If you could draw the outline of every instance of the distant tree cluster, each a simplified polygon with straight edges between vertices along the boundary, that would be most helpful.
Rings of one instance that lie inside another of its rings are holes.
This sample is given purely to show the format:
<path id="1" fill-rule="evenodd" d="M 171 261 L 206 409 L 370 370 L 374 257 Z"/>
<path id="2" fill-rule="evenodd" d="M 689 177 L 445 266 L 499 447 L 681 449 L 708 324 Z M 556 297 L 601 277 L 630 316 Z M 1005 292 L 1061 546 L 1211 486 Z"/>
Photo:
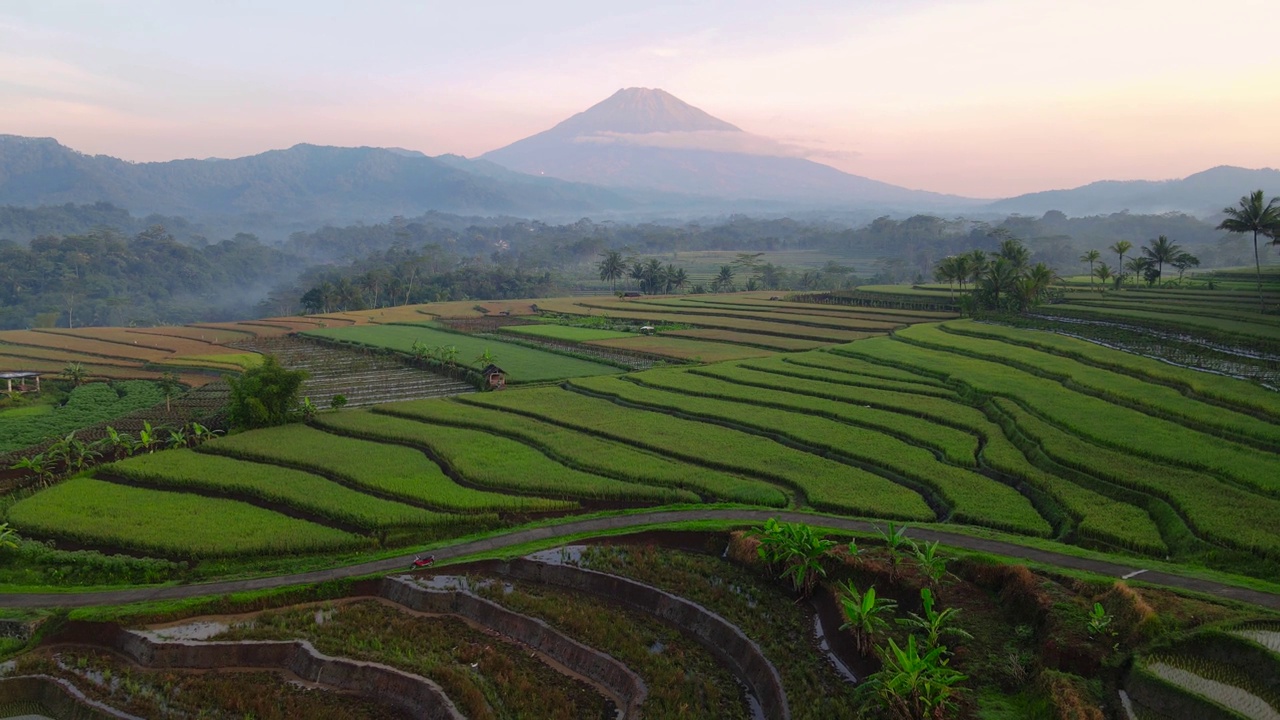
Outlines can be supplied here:
<path id="1" fill-rule="evenodd" d="M 37 237 L 28 244 L 0 240 L 0 329 L 39 326 L 75 327 L 89 325 L 115 325 L 177 323 L 252 315 L 259 291 L 288 268 L 290 260 L 281 250 L 263 245 L 253 236 L 242 235 L 228 241 L 197 247 L 176 241 L 163 227 L 155 226 L 129 238 L 111 230 L 99 230 L 83 235 Z"/>
<path id="2" fill-rule="evenodd" d="M 1002 232 L 996 234 L 1000 245 L 995 253 L 989 254 L 981 250 L 944 258 L 934 269 L 935 280 L 953 285 L 959 283 L 963 292 L 966 282 L 972 287 L 972 292 L 961 301 L 975 311 L 1023 311 L 1046 300 L 1049 296 L 1052 285 L 1058 280 L 1057 274 L 1044 263 L 1030 264 L 1032 254 L 1021 240 Z"/>

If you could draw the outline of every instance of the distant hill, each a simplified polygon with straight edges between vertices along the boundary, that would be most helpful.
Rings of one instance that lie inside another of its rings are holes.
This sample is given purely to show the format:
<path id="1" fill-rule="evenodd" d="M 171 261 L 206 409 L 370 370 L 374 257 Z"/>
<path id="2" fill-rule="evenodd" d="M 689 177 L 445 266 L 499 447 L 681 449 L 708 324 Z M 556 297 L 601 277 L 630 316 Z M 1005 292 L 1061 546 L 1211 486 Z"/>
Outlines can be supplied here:
<path id="1" fill-rule="evenodd" d="M 1220 166 L 1179 179 L 1162 181 L 1102 181 L 1071 189 L 1037 192 L 997 201 L 986 206 L 982 210 L 1003 214 L 1014 213 L 1039 215 L 1051 210 L 1057 210 L 1071 216 L 1091 216 L 1127 211 L 1136 214 L 1159 214 L 1167 212 L 1182 212 L 1204 218 L 1218 215 L 1225 206 L 1234 206 L 1242 195 L 1262 188 L 1268 197 L 1280 196 L 1280 169 L 1251 169 L 1229 166 Z"/>
<path id="2" fill-rule="evenodd" d="M 638 188 L 732 199 L 757 199 L 813 206 L 878 206 L 888 209 L 920 210 L 967 207 L 977 202 L 963 198 L 909 189 L 855 175 L 797 156 L 783 145 L 747 133 L 659 89 L 627 88 L 548 130 L 482 155 L 482 159 L 525 173 L 620 188 Z"/>
<path id="3" fill-rule="evenodd" d="M 432 158 L 413 151 L 364 147 L 350 148 L 304 145 L 233 159 L 132 163 L 106 156 L 89 156 L 65 147 L 53 139 L 0 135 L 0 205 L 31 206 L 107 202 L 136 214 L 180 215 L 190 218 L 233 217 L 278 224 L 304 222 L 310 224 L 382 219 L 395 215 L 418 215 L 431 210 L 463 214 L 543 216 L 633 209 L 639 202 L 612 190 L 546 178 L 529 177 L 462 158 Z"/>

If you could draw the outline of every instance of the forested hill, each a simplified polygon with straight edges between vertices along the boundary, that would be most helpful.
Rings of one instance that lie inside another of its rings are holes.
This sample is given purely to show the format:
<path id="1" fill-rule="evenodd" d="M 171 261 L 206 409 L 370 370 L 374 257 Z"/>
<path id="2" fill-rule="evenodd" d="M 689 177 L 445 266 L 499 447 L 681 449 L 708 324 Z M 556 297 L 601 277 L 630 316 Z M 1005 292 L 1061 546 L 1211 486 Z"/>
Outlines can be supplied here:
<path id="1" fill-rule="evenodd" d="M 136 235 L 155 225 L 162 226 L 179 241 L 192 243 L 216 231 L 182 217 L 154 215 L 143 217 L 134 216 L 127 210 L 105 202 L 91 204 L 77 205 L 70 203 L 53 206 L 25 207 L 0 205 L 0 241 L 7 240 L 24 243 L 41 236 L 79 235 L 98 229 L 108 229 L 127 235 Z"/>
<path id="2" fill-rule="evenodd" d="M 574 215 L 632 209 L 638 202 L 616 192 L 592 186 L 501 171 L 485 166 L 469 169 L 469 161 L 458 158 L 436 159 L 417 153 L 365 147 L 353 148 L 301 145 L 231 160 L 179 160 L 155 163 L 132 163 L 106 156 L 89 156 L 65 147 L 53 139 L 0 135 L 0 205 L 36 206 L 105 201 L 139 215 L 179 215 L 195 219 L 238 218 L 246 229 L 303 223 L 312 227 L 331 222 L 343 223 L 374 220 L 395 215 L 418 215 L 430 210 L 468 214 L 514 214 L 523 216 Z"/>
<path id="3" fill-rule="evenodd" d="M 1000 213 L 1020 213 L 1038 215 L 1055 209 L 1072 216 L 1085 216 L 1124 212 L 1139 214 L 1156 214 L 1174 211 L 1188 213 L 1204 218 L 1219 217 L 1224 206 L 1233 206 L 1240 197 L 1255 189 L 1262 189 L 1268 198 L 1280 194 L 1280 170 L 1268 168 L 1252 169 L 1228 166 L 1220 166 L 1179 179 L 1160 181 L 1102 181 L 1071 189 L 1037 192 L 997 201 L 983 209 Z"/>

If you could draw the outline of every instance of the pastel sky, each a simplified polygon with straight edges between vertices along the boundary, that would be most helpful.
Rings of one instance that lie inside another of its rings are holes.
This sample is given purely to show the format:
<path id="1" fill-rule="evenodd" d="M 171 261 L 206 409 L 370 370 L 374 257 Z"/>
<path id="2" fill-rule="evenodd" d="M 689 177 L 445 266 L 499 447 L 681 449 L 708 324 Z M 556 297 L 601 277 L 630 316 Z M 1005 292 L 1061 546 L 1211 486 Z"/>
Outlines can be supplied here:
<path id="1" fill-rule="evenodd" d="M 138 161 L 249 154 L 299 143 L 390 146 L 474 156 L 540 131 L 628 86 L 658 87 L 754 134 L 776 138 L 842 170 L 914 188 L 985 197 L 1080 185 L 1098 179 L 1173 178 L 1221 164 L 1280 167 L 1280 0 L 792 0 L 698 0 L 686 2 L 443 2 L 439 0 L 0 0 L 0 133 L 54 137 L 75 149 Z"/>

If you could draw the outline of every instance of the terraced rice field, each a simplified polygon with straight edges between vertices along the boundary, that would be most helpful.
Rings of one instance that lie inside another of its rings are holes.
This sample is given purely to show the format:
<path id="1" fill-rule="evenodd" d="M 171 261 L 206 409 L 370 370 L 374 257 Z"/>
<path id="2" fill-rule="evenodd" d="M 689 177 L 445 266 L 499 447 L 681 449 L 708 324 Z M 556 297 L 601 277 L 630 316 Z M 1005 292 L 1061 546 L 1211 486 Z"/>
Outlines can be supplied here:
<path id="1" fill-rule="evenodd" d="M 772 351 L 752 346 L 706 341 L 681 337 L 659 336 L 631 336 L 619 339 L 590 341 L 587 345 L 658 355 L 675 359 L 710 363 L 752 357 L 760 357 L 770 355 Z"/>
<path id="2" fill-rule="evenodd" d="M 305 335 L 409 352 L 414 342 L 421 341 L 430 347 L 453 346 L 459 349 L 459 365 L 475 365 L 477 357 L 487 351 L 491 353 L 495 363 L 507 372 L 507 383 L 525 383 L 559 379 L 584 375 L 619 373 L 619 368 L 513 344 L 422 327 L 387 325 L 314 330 L 303 333 Z"/>
<path id="3" fill-rule="evenodd" d="M 501 332 L 522 336 L 529 336 L 574 342 L 609 340 L 634 337 L 633 333 L 591 328 L 546 324 L 535 324 L 531 325 L 518 325 L 501 328 Z"/>
<path id="4" fill-rule="evenodd" d="M 132 490 L 210 496 L 362 536 L 400 527 L 428 534 L 542 513 L 673 503 L 725 502 L 812 508 L 844 515 L 963 524 L 1112 551 L 1268 567 L 1280 553 L 1280 394 L 1251 383 L 1181 367 L 1061 335 L 955 319 L 944 313 L 770 300 L 759 293 L 671 298 L 538 300 L 537 305 L 557 312 L 627 319 L 669 319 L 696 327 L 655 336 L 546 324 L 505 327 L 504 333 L 702 361 L 702 365 L 629 373 L 574 357 L 421 326 L 366 324 L 319 329 L 316 317 L 288 321 L 318 336 L 407 351 L 414 341 L 458 347 L 464 363 L 488 349 L 513 383 L 558 380 L 558 385 L 375 405 L 371 410 L 321 414 L 310 427 L 295 426 L 250 432 L 208 443 L 197 453 L 158 454 L 101 470 L 97 481 L 133 482 Z M 836 345 L 855 323 L 881 323 L 895 332 Z M 131 349 L 107 338 L 32 332 L 31 337 Z M 173 351 L 209 327 L 155 340 Z M 424 307 L 391 310 L 396 317 L 428 317 Z M 376 323 L 378 316 L 365 314 L 343 320 Z M 313 392 L 323 407 L 332 387 Z M 165 352 L 139 344 L 137 353 Z"/>
<path id="5" fill-rule="evenodd" d="M 9 520 L 29 534 L 98 547 L 116 548 L 168 557 L 208 558 L 221 556 L 320 552 L 367 546 L 367 539 L 338 529 L 290 517 L 243 502 L 187 493 L 138 488 L 77 476 L 20 501 L 7 511 Z"/>
<path id="6" fill-rule="evenodd" d="M 418 449 L 343 436 L 300 425 L 288 425 L 220 439 L 201 446 L 200 451 L 246 460 L 262 462 L 314 472 L 359 490 L 447 512 L 540 511 L 562 510 L 575 507 L 574 503 L 531 496 L 517 496 L 474 489 L 460 484 L 445 474 L 442 468 Z"/>

